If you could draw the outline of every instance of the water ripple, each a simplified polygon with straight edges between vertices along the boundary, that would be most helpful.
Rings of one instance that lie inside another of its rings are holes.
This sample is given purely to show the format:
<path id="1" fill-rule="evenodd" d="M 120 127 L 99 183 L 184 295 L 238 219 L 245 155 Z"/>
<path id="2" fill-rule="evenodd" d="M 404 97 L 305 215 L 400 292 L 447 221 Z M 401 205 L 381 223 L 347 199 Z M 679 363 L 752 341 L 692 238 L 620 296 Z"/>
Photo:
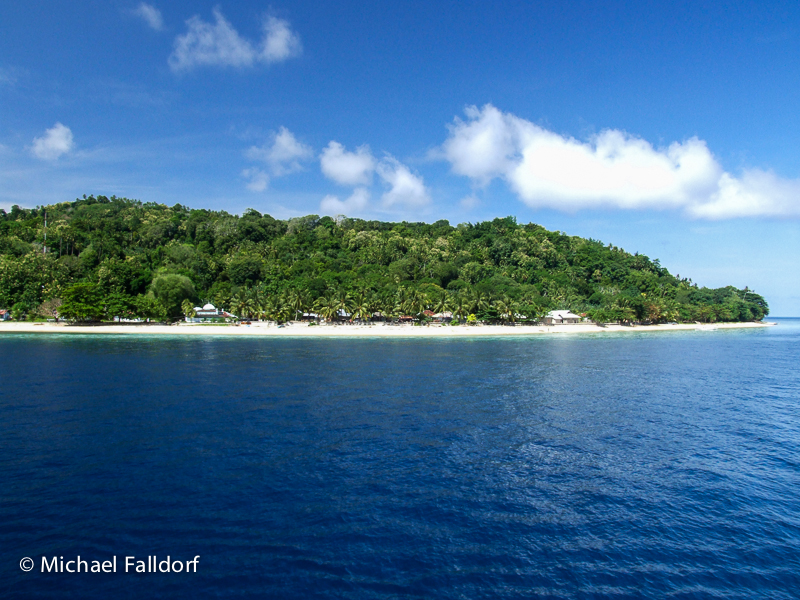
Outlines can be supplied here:
<path id="1" fill-rule="evenodd" d="M 772 330 L 537 339 L 415 340 L 212 339 L 20 336 L 0 338 L 0 445 L 5 451 L 0 464 L 0 596 L 33 598 L 220 597 L 341 598 L 794 598 L 800 588 L 800 408 L 800 323 L 785 322 Z M 202 556 L 200 572 L 193 578 L 22 573 L 16 566 L 21 556 L 77 556 L 102 559 L 112 555 Z"/>

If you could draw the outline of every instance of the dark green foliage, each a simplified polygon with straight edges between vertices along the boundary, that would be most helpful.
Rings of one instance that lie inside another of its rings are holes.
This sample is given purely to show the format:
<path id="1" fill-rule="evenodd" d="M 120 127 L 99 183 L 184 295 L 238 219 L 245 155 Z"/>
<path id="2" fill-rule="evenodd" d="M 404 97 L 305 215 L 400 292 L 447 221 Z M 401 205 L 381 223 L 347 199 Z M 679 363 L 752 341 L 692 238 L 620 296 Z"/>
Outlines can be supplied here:
<path id="1" fill-rule="evenodd" d="M 765 299 L 746 288 L 706 289 L 672 275 L 656 261 L 600 242 L 549 231 L 536 224 L 519 225 L 513 217 L 453 227 L 446 220 L 433 223 L 389 223 L 312 215 L 281 221 L 250 209 L 240 217 L 221 211 L 195 210 L 179 205 L 170 207 L 114 197 L 93 196 L 66 203 L 26 210 L 14 205 L 9 213 L 0 211 L 0 308 L 14 307 L 19 314 L 34 311 L 45 301 L 60 297 L 72 319 L 134 317 L 155 319 L 180 318 L 182 301 L 210 302 L 229 310 L 235 305 L 241 314 L 257 314 L 256 306 L 267 306 L 281 320 L 313 307 L 349 307 L 352 299 L 361 315 L 374 311 L 422 314 L 422 310 L 451 310 L 464 319 L 471 313 L 484 320 L 536 319 L 551 309 L 570 309 L 599 320 L 656 322 L 672 320 L 711 321 L 759 320 L 769 312 Z M 285 309 L 278 299 L 290 300 L 295 309 Z M 44 212 L 48 223 L 45 249 Z"/>
<path id="2" fill-rule="evenodd" d="M 144 295 L 140 295 L 132 299 L 132 303 L 133 307 L 133 311 L 136 316 L 140 318 L 156 321 L 163 321 L 167 319 L 168 315 L 167 310 L 160 301 L 150 296 Z"/>
<path id="3" fill-rule="evenodd" d="M 62 293 L 63 303 L 59 309 L 59 313 L 63 318 L 81 321 L 92 321 L 101 320 L 105 315 L 102 295 L 98 285 L 91 283 L 77 283 L 66 288 Z"/>
<path id="4" fill-rule="evenodd" d="M 156 277 L 151 285 L 151 290 L 155 299 L 159 301 L 166 311 L 169 317 L 179 317 L 181 314 L 181 305 L 184 300 L 196 300 L 196 294 L 195 289 L 190 279 L 186 276 L 174 274 L 168 274 Z"/>

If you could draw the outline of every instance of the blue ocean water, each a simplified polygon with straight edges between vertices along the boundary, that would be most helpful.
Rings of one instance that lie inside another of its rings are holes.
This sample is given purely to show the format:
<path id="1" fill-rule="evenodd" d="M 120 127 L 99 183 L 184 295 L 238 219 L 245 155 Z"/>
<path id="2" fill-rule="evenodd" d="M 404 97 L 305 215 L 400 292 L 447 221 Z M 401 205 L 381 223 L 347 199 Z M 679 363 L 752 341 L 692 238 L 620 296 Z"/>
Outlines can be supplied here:
<path id="1" fill-rule="evenodd" d="M 305 339 L 0 335 L 0 596 L 8 598 L 349 598 L 798 598 L 800 592 L 800 320 L 783 320 L 769 329 L 463 340 Z M 118 573 L 41 573 L 41 557 L 77 557 L 91 561 L 118 558 Z M 200 555 L 197 573 L 123 573 L 124 556 L 186 561 Z M 35 560 L 31 573 L 19 569 L 23 556 Z"/>

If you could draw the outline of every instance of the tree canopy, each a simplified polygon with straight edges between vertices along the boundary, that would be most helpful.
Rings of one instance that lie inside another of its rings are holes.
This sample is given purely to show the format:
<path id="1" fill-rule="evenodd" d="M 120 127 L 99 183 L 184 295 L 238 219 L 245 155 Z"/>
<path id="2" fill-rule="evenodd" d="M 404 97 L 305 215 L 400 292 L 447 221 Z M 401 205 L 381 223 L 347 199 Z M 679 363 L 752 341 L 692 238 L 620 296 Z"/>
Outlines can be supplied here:
<path id="1" fill-rule="evenodd" d="M 459 318 L 497 321 L 539 318 L 550 309 L 568 309 L 599 321 L 758 321 L 769 313 L 766 301 L 752 290 L 729 287 L 707 289 L 671 273 L 657 261 L 598 241 L 550 231 L 535 223 L 518 224 L 513 216 L 479 223 L 394 223 L 312 215 L 282 221 L 249 209 L 243 215 L 142 202 L 123 198 L 86 196 L 75 201 L 29 209 L 14 206 L 9 213 L 0 209 L 0 307 L 34 315 L 46 301 L 63 300 L 58 313 L 70 319 L 98 319 L 129 316 L 159 319 L 186 314 L 186 302 L 212 302 L 243 317 L 285 320 L 309 310 L 335 318 L 344 313 L 364 317 L 379 312 L 388 316 L 450 310 Z"/>

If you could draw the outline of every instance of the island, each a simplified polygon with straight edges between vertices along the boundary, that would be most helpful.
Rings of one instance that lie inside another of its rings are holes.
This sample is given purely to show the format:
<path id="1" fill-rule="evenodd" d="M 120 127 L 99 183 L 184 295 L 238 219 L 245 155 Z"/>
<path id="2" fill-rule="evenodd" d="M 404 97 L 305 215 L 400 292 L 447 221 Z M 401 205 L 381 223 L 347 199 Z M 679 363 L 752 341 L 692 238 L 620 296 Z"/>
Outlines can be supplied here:
<path id="1" fill-rule="evenodd" d="M 396 223 L 311 215 L 281 221 L 250 208 L 241 215 L 177 205 L 171 207 L 118 197 L 86 196 L 71 202 L 28 209 L 13 206 L 9 212 L 0 209 L 0 321 L 0 331 L 174 332 L 289 335 L 421 335 L 435 331 L 437 335 L 489 335 L 551 332 L 657 330 L 761 325 L 770 308 L 763 297 L 749 289 L 700 287 L 689 278 L 671 274 L 659 261 L 598 241 L 550 231 L 535 223 L 519 224 L 513 216 L 476 223 Z"/>

